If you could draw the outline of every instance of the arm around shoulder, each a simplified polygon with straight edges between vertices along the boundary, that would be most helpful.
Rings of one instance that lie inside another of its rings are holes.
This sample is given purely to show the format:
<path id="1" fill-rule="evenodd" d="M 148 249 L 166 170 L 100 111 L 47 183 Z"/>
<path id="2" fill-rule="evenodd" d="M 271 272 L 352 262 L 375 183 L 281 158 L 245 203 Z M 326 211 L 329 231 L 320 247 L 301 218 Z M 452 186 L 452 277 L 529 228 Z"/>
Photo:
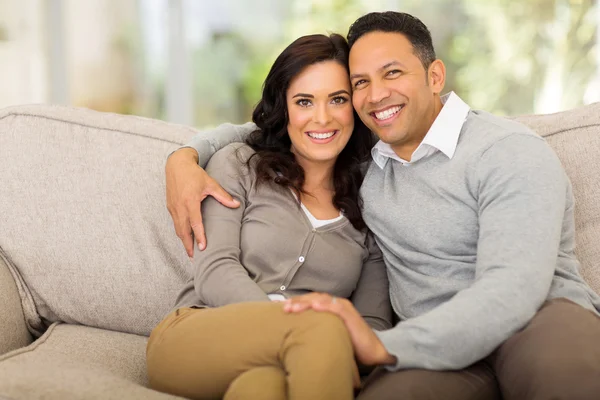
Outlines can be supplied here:
<path id="1" fill-rule="evenodd" d="M 251 122 L 241 125 L 237 125 L 226 123 L 220 125 L 213 129 L 203 130 L 198 132 L 185 147 L 189 147 L 195 149 L 197 153 L 198 164 L 204 168 L 212 156 L 219 150 L 232 143 L 243 143 L 250 133 L 256 130 L 256 125 Z"/>

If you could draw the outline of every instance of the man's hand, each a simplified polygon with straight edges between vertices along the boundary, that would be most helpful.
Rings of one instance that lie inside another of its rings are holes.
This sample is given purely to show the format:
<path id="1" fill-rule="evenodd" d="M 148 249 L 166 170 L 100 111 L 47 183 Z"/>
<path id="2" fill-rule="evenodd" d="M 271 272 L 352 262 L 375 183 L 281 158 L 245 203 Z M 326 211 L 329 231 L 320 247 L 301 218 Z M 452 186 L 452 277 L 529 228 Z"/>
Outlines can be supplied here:
<path id="1" fill-rule="evenodd" d="M 223 205 L 232 208 L 238 208 L 240 203 L 234 199 L 213 179 L 198 165 L 198 156 L 196 150 L 189 148 L 182 148 L 170 155 L 167 161 L 165 170 L 166 178 L 167 207 L 173 220 L 177 235 L 183 243 L 189 257 L 193 257 L 194 251 L 194 236 L 201 252 L 206 248 L 206 240 L 200 208 L 201 203 L 208 195 L 212 196 Z"/>
<path id="2" fill-rule="evenodd" d="M 388 353 L 382 343 L 355 308 L 349 300 L 330 296 L 329 294 L 315 293 L 311 293 L 306 295 L 295 297 L 286 301 L 283 309 L 287 312 L 300 312 L 310 309 L 328 312 L 338 315 L 343 321 L 348 329 L 357 359 L 364 365 L 387 365 L 396 363 L 396 357 Z"/>

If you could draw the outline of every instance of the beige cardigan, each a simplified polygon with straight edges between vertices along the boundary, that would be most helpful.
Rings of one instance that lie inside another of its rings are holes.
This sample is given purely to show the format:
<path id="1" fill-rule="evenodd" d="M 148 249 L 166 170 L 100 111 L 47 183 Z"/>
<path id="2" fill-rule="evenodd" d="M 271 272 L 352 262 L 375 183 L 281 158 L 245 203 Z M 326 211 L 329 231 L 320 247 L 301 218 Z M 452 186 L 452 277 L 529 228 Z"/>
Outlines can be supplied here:
<path id="1" fill-rule="evenodd" d="M 206 169 L 209 175 L 218 181 L 229 193 L 240 201 L 241 206 L 236 209 L 226 208 L 209 196 L 202 204 L 202 212 L 207 240 L 207 250 L 197 253 L 193 261 L 194 270 L 192 276 L 178 296 L 175 307 L 218 307 L 232 303 L 250 301 L 268 301 L 267 293 L 276 293 L 289 297 L 316 291 L 350 299 L 374 329 L 387 329 L 391 327 L 391 310 L 386 269 L 379 249 L 370 235 L 356 230 L 346 217 L 320 228 L 313 228 L 291 191 L 273 183 L 265 183 L 256 187 L 254 168 L 247 168 L 246 161 L 254 152 L 249 146 L 237 143 L 226 146 L 212 157 Z"/>

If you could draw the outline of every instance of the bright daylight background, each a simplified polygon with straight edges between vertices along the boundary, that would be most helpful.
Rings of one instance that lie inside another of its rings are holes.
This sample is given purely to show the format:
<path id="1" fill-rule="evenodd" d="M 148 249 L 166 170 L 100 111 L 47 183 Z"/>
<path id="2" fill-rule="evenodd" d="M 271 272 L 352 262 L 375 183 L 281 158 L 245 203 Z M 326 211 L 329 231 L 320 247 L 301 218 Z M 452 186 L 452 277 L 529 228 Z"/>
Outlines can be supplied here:
<path id="1" fill-rule="evenodd" d="M 221 0 L 0 0 L 0 107 L 26 103 L 61 103 L 120 113 L 131 113 L 201 127 L 213 126 L 225 121 L 242 122 L 249 120 L 251 111 L 260 96 L 261 84 L 276 55 L 295 38 L 302 34 L 334 32 L 346 34 L 349 24 L 361 15 L 370 11 L 396 10 L 409 12 L 421 18 L 432 31 L 438 56 L 445 61 L 448 71 L 447 89 L 456 91 L 473 107 L 508 115 L 555 112 L 600 100 L 600 8 L 597 0 Z"/>

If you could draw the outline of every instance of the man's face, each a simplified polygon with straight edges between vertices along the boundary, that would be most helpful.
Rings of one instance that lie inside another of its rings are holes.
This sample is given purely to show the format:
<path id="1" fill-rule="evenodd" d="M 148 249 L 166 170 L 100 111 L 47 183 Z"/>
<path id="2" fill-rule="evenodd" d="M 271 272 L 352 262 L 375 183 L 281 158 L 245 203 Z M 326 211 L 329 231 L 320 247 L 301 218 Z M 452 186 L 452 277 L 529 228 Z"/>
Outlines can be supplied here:
<path id="1" fill-rule="evenodd" d="M 436 99 L 443 86 L 443 78 L 441 86 L 436 77 L 436 72 L 428 73 L 418 57 L 414 54 L 412 43 L 403 35 L 398 33 L 372 32 L 359 38 L 351 48 L 349 63 L 353 93 L 353 104 L 362 121 L 384 142 L 390 144 L 396 153 L 402 157 L 408 150 L 408 158 L 419 144 L 428 131 L 439 111 L 439 107 L 436 107 Z M 429 70 L 438 68 L 442 61 L 437 60 Z"/>

